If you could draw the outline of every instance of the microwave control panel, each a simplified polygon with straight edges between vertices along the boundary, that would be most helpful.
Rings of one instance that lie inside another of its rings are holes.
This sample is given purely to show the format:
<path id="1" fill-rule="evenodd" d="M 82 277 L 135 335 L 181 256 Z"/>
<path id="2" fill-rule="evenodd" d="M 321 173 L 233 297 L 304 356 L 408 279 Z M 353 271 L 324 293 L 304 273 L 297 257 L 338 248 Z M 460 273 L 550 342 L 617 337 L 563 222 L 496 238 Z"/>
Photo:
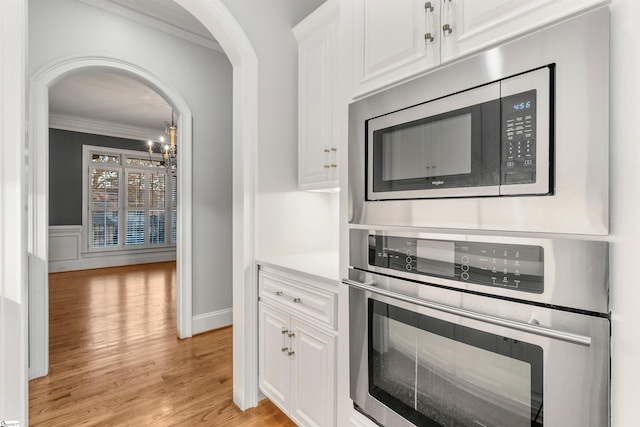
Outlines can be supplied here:
<path id="1" fill-rule="evenodd" d="M 406 272 L 420 275 L 431 276 L 480 285 L 505 288 L 517 291 L 536 293 L 544 293 L 544 252 L 542 247 L 537 246 L 461 241 L 424 239 L 389 236 L 381 236 L 369 235 L 369 264 L 381 268 Z"/>
<path id="2" fill-rule="evenodd" d="M 532 183 L 536 182 L 536 90 L 529 91 L 509 96 L 501 99 L 502 105 L 502 148 L 501 181 L 502 185 Z"/>

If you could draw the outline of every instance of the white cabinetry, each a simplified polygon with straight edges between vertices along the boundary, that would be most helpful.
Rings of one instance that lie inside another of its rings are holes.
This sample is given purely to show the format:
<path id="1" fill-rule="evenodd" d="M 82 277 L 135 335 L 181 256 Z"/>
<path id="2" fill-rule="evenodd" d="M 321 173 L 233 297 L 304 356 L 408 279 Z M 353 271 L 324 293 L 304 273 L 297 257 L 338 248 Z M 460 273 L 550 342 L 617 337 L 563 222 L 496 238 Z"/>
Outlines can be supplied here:
<path id="1" fill-rule="evenodd" d="M 530 31 L 562 18 L 607 2 L 603 0 L 530 0 L 525 1 L 517 0 L 444 0 L 451 5 L 447 15 L 448 22 L 453 29 L 452 36 L 449 43 L 444 43 L 442 47 L 442 62 L 461 56 Z"/>
<path id="2" fill-rule="evenodd" d="M 337 39 L 338 35 L 338 14 L 339 8 L 337 2 L 328 1 L 310 15 L 292 30 L 298 42 L 299 92 L 299 118 L 298 122 L 299 154 L 299 177 L 298 181 L 300 190 L 331 190 L 339 188 L 338 163 L 338 134 L 336 100 L 336 85 L 338 61 Z"/>
<path id="3" fill-rule="evenodd" d="M 259 276 L 259 383 L 261 391 L 277 405 L 300 426 L 335 426 L 336 366 L 336 324 L 337 292 L 324 289 L 324 285 L 312 284 L 308 280 L 260 271 Z"/>
<path id="4" fill-rule="evenodd" d="M 414 0 L 354 0 L 351 11 L 352 19 L 354 62 L 353 96 L 358 97 L 407 79 L 435 66 L 485 48 L 589 8 L 606 3 L 605 0 L 438 0 L 431 1 Z"/>
<path id="5" fill-rule="evenodd" d="M 421 0 L 354 0 L 353 11 L 354 90 L 356 95 L 365 93 L 440 63 L 440 38 L 436 31 L 440 24 L 440 0 L 429 2 Z M 426 28 L 434 28 L 430 33 L 434 40 L 425 40 Z"/>

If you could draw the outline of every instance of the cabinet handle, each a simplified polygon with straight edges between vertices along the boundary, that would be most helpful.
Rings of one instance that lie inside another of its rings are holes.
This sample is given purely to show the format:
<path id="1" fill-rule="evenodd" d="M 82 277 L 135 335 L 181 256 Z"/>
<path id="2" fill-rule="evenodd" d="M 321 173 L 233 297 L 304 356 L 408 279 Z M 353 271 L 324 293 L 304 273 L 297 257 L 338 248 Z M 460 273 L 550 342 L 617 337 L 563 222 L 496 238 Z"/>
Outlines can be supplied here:
<path id="1" fill-rule="evenodd" d="M 288 357 L 289 356 L 292 356 L 295 352 L 294 351 L 291 351 L 287 352 Z"/>
<path id="2" fill-rule="evenodd" d="M 291 338 L 295 336 L 295 333 L 291 332 L 289 332 L 288 335 L 289 338 Z"/>
<path id="3" fill-rule="evenodd" d="M 329 169 L 331 167 L 328 165 L 324 165 L 325 170 L 326 169 Z"/>
<path id="4" fill-rule="evenodd" d="M 283 353 L 288 351 L 288 348 L 286 347 L 282 347 L 281 350 Z"/>
<path id="5" fill-rule="evenodd" d="M 337 164 L 331 164 L 331 168 L 337 168 Z"/>
<path id="6" fill-rule="evenodd" d="M 281 291 L 274 291 L 275 295 L 280 296 L 284 296 L 282 297 L 288 298 L 292 300 L 292 302 L 297 303 L 301 302 L 301 299 L 297 297 L 293 297 L 288 295 Z M 289 332 L 283 330 L 283 334 Z"/>
<path id="7" fill-rule="evenodd" d="M 330 151 L 335 152 L 337 152 L 337 148 L 333 147 L 330 149 Z"/>
<path id="8" fill-rule="evenodd" d="M 434 7 L 432 2 L 426 2 L 424 6 L 425 6 L 425 17 L 424 15 L 425 27 L 424 25 L 425 30 L 424 39 L 425 45 L 428 45 L 434 42 L 434 38 L 432 34 L 433 22 Z"/>
<path id="9" fill-rule="evenodd" d="M 451 4 L 450 4 L 452 0 L 445 0 L 445 4 L 443 7 L 443 21 L 445 20 L 450 22 L 451 20 Z M 444 36 L 446 36 L 452 33 L 453 29 L 451 25 L 447 23 L 445 23 L 442 28 Z M 446 20 L 444 15 L 446 12 Z"/>
<path id="10" fill-rule="evenodd" d="M 323 151 L 323 152 L 328 153 L 330 152 L 330 150 L 325 148 Z"/>

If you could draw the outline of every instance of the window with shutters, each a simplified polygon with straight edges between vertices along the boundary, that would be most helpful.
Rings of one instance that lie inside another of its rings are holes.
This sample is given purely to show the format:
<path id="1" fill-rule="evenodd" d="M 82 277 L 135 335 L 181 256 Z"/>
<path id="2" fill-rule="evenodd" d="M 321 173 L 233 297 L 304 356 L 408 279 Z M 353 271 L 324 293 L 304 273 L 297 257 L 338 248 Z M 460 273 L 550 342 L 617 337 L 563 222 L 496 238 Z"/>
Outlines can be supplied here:
<path id="1" fill-rule="evenodd" d="M 167 174 L 162 157 L 158 154 L 150 158 L 142 152 L 85 146 L 86 180 L 87 197 L 83 199 L 87 214 L 84 218 L 87 234 L 89 251 L 136 249 L 175 246 L 177 238 L 177 177 L 172 174 Z"/>

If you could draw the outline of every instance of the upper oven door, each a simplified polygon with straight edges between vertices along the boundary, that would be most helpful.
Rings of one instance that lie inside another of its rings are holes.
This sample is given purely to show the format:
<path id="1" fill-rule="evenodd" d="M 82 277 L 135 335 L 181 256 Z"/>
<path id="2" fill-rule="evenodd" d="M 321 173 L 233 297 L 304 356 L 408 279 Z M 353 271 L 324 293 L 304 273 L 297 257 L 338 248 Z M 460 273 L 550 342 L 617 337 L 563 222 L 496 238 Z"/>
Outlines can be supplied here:
<path id="1" fill-rule="evenodd" d="M 367 200 L 407 199 L 499 195 L 500 171 L 500 83 L 495 83 L 398 111 L 367 121 Z"/>

